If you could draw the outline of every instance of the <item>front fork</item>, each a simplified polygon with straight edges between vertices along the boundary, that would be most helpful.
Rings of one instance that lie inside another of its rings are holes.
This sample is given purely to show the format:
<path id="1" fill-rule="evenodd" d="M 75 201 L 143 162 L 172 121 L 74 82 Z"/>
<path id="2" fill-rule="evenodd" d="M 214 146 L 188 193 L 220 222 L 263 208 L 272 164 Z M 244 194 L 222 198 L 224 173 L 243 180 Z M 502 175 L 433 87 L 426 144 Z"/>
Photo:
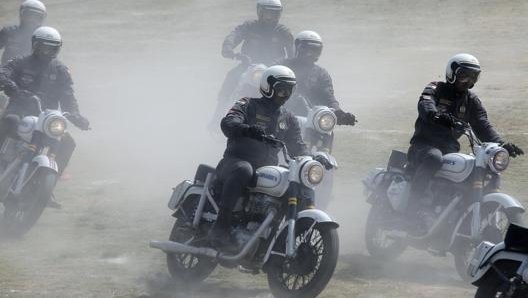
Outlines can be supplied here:
<path id="1" fill-rule="evenodd" d="M 286 256 L 290 258 L 294 257 L 296 249 L 295 244 L 295 225 L 297 210 L 297 203 L 298 201 L 297 197 L 290 197 L 288 200 L 288 212 L 287 216 L 288 230 L 286 242 Z"/>
<path id="2" fill-rule="evenodd" d="M 481 205 L 483 194 L 484 168 L 477 167 L 474 173 L 474 176 L 472 190 L 473 208 L 471 226 L 471 239 L 475 242 L 479 242 L 481 237 L 480 238 L 481 228 Z"/>
<path id="3" fill-rule="evenodd" d="M 29 166 L 33 157 L 37 151 L 38 147 L 32 144 L 28 146 L 28 150 L 24 152 L 21 158 L 22 162 L 21 166 L 14 185 L 14 189 L 12 190 L 12 194 L 16 196 L 20 195 L 21 192 L 24 185 L 27 181 L 26 182 L 27 173 Z"/>

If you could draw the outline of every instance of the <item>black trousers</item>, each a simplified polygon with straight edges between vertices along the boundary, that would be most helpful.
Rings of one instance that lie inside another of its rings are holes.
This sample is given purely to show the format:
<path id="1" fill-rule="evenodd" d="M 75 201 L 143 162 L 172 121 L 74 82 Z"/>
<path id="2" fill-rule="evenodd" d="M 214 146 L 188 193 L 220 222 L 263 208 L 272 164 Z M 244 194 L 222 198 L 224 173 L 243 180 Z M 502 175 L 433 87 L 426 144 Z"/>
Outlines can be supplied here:
<path id="1" fill-rule="evenodd" d="M 419 199 L 423 196 L 426 189 L 430 181 L 441 167 L 443 162 L 443 153 L 436 147 L 424 144 L 412 144 L 408 151 L 408 159 L 415 168 L 415 172 L 411 182 L 409 202 L 407 210 L 411 213 L 417 208 Z"/>
<path id="2" fill-rule="evenodd" d="M 242 196 L 252 179 L 254 172 L 252 165 L 247 161 L 232 157 L 227 156 L 220 161 L 216 169 L 217 181 L 222 184 L 222 188 L 219 205 L 219 214 L 217 220 L 216 225 L 223 228 L 227 228 L 231 225 L 232 212 L 239 198 Z"/>

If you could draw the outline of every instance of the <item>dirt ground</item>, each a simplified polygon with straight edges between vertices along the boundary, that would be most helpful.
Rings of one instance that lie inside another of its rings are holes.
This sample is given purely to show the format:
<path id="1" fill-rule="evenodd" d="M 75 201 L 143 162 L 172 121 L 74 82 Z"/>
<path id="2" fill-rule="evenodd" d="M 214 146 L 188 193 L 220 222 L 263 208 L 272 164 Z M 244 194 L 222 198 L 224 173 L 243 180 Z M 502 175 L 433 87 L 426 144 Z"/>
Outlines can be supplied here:
<path id="1" fill-rule="evenodd" d="M 205 127 L 213 111 L 216 95 L 225 74 L 236 63 L 220 57 L 221 41 L 235 25 L 255 16 L 255 2 L 244 0 L 203 0 L 197 1 L 163 0 L 46 0 L 49 14 L 47 24 L 59 29 L 65 42 L 60 57 L 70 67 L 82 112 L 92 121 L 93 130 L 84 132 L 71 128 L 78 146 L 65 176 L 56 189 L 57 200 L 63 205 L 61 210 L 47 209 L 38 224 L 23 239 L 0 241 L 0 297 L 119 297 L 123 298 L 236 297 L 270 297 L 264 275 L 247 275 L 233 270 L 219 269 L 199 287 L 193 288 L 172 283 L 166 268 L 164 254 L 147 246 L 150 239 L 166 239 L 173 221 L 166 206 L 172 187 L 184 179 L 192 177 L 198 163 L 217 164 L 225 144 L 212 139 Z M 325 42 L 320 62 L 332 75 L 337 96 L 345 110 L 353 112 L 360 121 L 355 127 L 337 128 L 334 152 L 340 165 L 336 178 L 336 197 L 327 212 L 340 223 L 341 256 L 334 277 L 320 297 L 410 298 L 415 297 L 473 297 L 475 288 L 459 280 L 453 268 L 451 257 L 439 258 L 424 252 L 409 250 L 392 264 L 382 264 L 369 257 L 364 245 L 363 230 L 368 207 L 361 192 L 361 180 L 372 167 L 384 166 L 391 149 L 406 150 L 416 115 L 416 102 L 423 87 L 430 81 L 443 79 L 446 61 L 458 52 L 470 52 L 480 59 L 484 71 L 475 90 L 484 102 L 490 118 L 504 138 L 528 149 L 527 95 L 528 47 L 525 34 L 528 27 L 528 2 L 523 0 L 404 0 L 325 0 L 283 0 L 285 8 L 281 21 L 295 32 L 308 29 L 320 32 Z M 522 157 L 513 161 L 503 179 L 503 189 L 528 205 L 524 187 L 528 182 L 528 157 Z M 16 24 L 19 1 L 1 0 L 0 5 L 0 25 Z"/>

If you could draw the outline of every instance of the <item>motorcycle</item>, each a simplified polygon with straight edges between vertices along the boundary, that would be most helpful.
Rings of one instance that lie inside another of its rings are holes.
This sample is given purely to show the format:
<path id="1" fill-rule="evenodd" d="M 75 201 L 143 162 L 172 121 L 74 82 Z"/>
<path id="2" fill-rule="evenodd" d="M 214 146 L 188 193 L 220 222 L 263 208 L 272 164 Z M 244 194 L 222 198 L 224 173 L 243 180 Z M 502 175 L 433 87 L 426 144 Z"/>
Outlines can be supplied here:
<path id="1" fill-rule="evenodd" d="M 176 280 L 191 283 L 200 282 L 208 276 L 218 264 L 230 268 L 238 266 L 241 272 L 256 274 L 261 271 L 267 274 L 268 283 L 274 297 L 299 297 L 307 298 L 316 297 L 326 286 L 333 274 L 338 259 L 339 241 L 337 232 L 338 224 L 323 211 L 309 208 L 313 198 L 313 188 L 323 180 L 323 166 L 309 156 L 289 157 L 284 143 L 268 135 L 264 141 L 281 146 L 288 166 L 264 166 L 255 171 L 255 184 L 248 188 L 246 195 L 239 200 L 234 210 L 231 234 L 236 241 L 236 248 L 232 251 L 213 249 L 207 240 L 207 235 L 218 214 L 217 194 L 214 188 L 215 169 L 204 165 L 198 167 L 194 181 L 186 180 L 175 187 L 168 205 L 176 220 L 169 237 L 169 241 L 150 241 L 150 247 L 160 249 L 166 253 L 168 270 Z"/>
<path id="2" fill-rule="evenodd" d="M 410 182 L 413 176 L 413 168 L 407 164 L 407 158 L 405 153 L 393 150 L 386 168 L 378 168 L 371 171 L 367 178 L 363 180 L 364 192 L 371 207 L 366 221 L 365 236 L 366 245 L 370 255 L 378 259 L 389 260 L 396 258 L 409 246 L 428 251 L 439 256 L 445 256 L 448 251 L 453 255 L 456 270 L 463 279 L 468 279 L 466 271 L 471 252 L 484 240 L 498 242 L 502 240 L 509 223 L 522 224 L 523 206 L 514 198 L 506 194 L 499 192 L 500 174 L 507 169 L 509 162 L 509 153 L 497 143 L 479 141 L 468 124 L 458 120 L 455 130 L 467 137 L 472 149 L 472 154 L 450 153 L 443 156 L 443 165 L 429 184 L 424 196 L 420 199 L 417 214 L 418 219 L 425 224 L 425 235 L 414 235 L 409 232 L 409 222 L 404 216 L 409 197 Z"/>
<path id="3" fill-rule="evenodd" d="M 338 167 L 335 157 L 331 156 L 334 136 L 333 131 L 337 122 L 337 118 L 332 109 L 325 106 L 313 106 L 303 95 L 299 95 L 292 101 L 299 102 L 298 106 L 302 107 L 303 112 L 295 113 L 301 128 L 301 133 L 304 141 L 309 149 L 313 153 L 324 154 L 327 160 L 329 160 L 333 167 L 329 170 L 325 170 L 325 178 L 323 182 L 315 188 L 315 195 L 317 207 L 325 211 L 333 197 L 333 180 L 334 172 Z"/>
<path id="4" fill-rule="evenodd" d="M 471 283 L 478 287 L 475 298 L 515 298 L 528 297 L 528 228 L 513 224 L 510 224 L 503 242 L 496 244 L 486 241 L 482 242 L 477 248 L 470 262 L 468 269 L 468 275 L 472 277 Z"/>
<path id="5" fill-rule="evenodd" d="M 15 131 L 7 134 L 0 148 L 0 200 L 3 204 L 2 230 L 9 235 L 16 236 L 21 236 L 31 229 L 38 220 L 51 197 L 58 178 L 58 167 L 54 157 L 62 137 L 66 133 L 67 123 L 66 113 L 50 109 L 42 110 L 40 100 L 37 96 L 33 95 L 25 98 L 34 105 L 35 112 L 21 118 Z"/>

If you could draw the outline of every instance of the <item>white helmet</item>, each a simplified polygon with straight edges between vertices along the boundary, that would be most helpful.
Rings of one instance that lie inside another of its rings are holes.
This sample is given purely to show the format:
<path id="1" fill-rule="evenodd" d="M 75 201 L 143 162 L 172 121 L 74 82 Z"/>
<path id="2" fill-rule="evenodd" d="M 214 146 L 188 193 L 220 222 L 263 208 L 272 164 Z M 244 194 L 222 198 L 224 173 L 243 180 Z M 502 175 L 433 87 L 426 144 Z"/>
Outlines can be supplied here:
<path id="1" fill-rule="evenodd" d="M 448 61 L 446 69 L 446 80 L 450 83 L 454 83 L 457 79 L 457 77 L 461 78 L 462 76 L 469 77 L 474 80 L 473 85 L 477 81 L 481 71 L 480 64 L 476 57 L 472 55 L 465 53 L 461 53 L 455 55 Z"/>
<path id="2" fill-rule="evenodd" d="M 32 47 L 33 53 L 39 57 L 46 58 L 55 58 L 58 54 L 62 45 L 62 40 L 60 35 L 58 31 L 51 27 L 43 26 L 35 30 L 32 36 Z"/>
<path id="3" fill-rule="evenodd" d="M 277 24 L 280 18 L 283 9 L 282 4 L 280 0 L 257 0 L 257 15 L 259 20 L 266 23 L 273 25 Z"/>
<path id="4" fill-rule="evenodd" d="M 29 18 L 33 18 L 40 22 L 40 24 L 42 24 L 47 15 L 47 11 L 45 6 L 41 1 L 35 0 L 25 0 L 20 6 L 19 11 L 19 15 L 22 21 L 23 20 Z"/>
<path id="5" fill-rule="evenodd" d="M 295 57 L 309 57 L 313 59 L 313 61 L 317 61 L 317 60 L 321 54 L 323 46 L 323 42 L 321 36 L 317 33 L 313 31 L 306 30 L 301 32 L 296 35 L 294 40 L 295 52 Z"/>
<path id="6" fill-rule="evenodd" d="M 260 83 L 260 91 L 263 96 L 267 98 L 271 98 L 278 93 L 278 89 L 289 89 L 289 97 L 293 91 L 296 85 L 296 78 L 294 72 L 289 68 L 285 66 L 280 65 L 276 65 L 270 67 L 266 69 L 262 75 Z"/>

